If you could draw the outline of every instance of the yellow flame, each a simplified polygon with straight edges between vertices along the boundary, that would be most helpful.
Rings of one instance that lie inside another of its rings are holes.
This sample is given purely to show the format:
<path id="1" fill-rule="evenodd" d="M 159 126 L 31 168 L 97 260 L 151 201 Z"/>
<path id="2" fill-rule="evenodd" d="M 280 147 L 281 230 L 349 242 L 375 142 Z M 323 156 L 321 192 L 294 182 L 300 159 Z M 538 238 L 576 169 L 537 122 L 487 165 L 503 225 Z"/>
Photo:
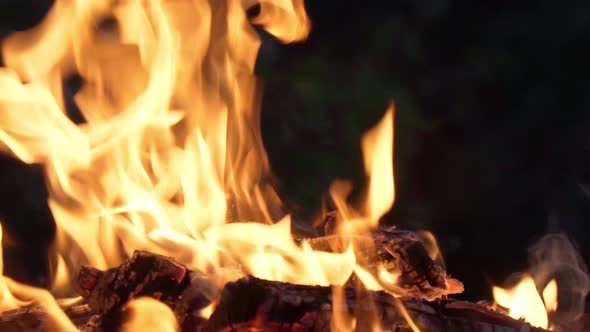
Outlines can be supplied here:
<path id="1" fill-rule="evenodd" d="M 340 286 L 332 286 L 332 316 L 330 324 L 330 330 L 337 331 L 355 331 L 356 325 L 356 320 L 354 316 L 350 314 L 345 293 L 344 288 Z"/>
<path id="2" fill-rule="evenodd" d="M 402 315 L 408 324 L 412 332 L 421 332 L 421 331 L 417 325 L 411 317 L 409 313 L 399 298 L 395 298 L 395 305 L 398 310 Z"/>
<path id="3" fill-rule="evenodd" d="M 71 331 L 74 332 L 79 331 L 62 310 L 55 298 L 47 290 L 22 284 L 10 278 L 3 275 L 2 242 L 2 228 L 0 224 L 0 312 L 28 305 L 34 303 L 44 308 L 47 312 L 47 321 L 45 326 L 47 330 Z M 75 298 L 64 302 L 65 306 L 71 301 L 75 301 Z"/>
<path id="4" fill-rule="evenodd" d="M 200 310 L 199 309 L 198 315 L 203 318 L 208 320 L 215 310 L 216 306 L 216 303 L 211 303 L 211 304 Z"/>
<path id="5" fill-rule="evenodd" d="M 557 303 L 558 295 L 558 290 L 557 283 L 555 279 L 552 279 L 545 287 L 542 292 L 543 298 L 544 303 L 548 313 L 551 312 L 555 312 L 557 309 L 558 301 Z"/>
<path id="6" fill-rule="evenodd" d="M 498 287 L 493 287 L 493 295 L 496 302 L 503 307 L 510 309 L 509 315 L 515 319 L 523 318 L 532 325 L 543 328 L 548 328 L 548 323 L 547 310 L 536 288 L 533 278 L 529 275 L 524 275 L 518 284 L 513 289 L 505 289 Z"/>
<path id="7" fill-rule="evenodd" d="M 327 284 L 344 278 L 327 271 L 323 261 L 336 261 L 347 266 L 343 270 L 353 271 L 350 255 L 312 254 L 311 249 L 295 245 L 290 237 L 289 220 L 274 226 L 225 224 L 230 221 L 276 222 L 281 203 L 268 183 L 270 173 L 259 130 L 259 85 L 253 72 L 260 41 L 251 24 L 259 24 L 282 41 L 302 40 L 308 35 L 310 25 L 301 0 L 261 1 L 259 14 L 250 21 L 245 9 L 253 4 L 236 0 L 216 1 L 130 1 L 111 3 L 100 1 L 57 1 L 42 24 L 33 30 L 12 34 L 1 49 L 8 65 L 0 73 L 0 137 L 2 148 L 29 163 L 40 162 L 46 166 L 50 193 L 49 204 L 58 226 L 56 239 L 54 291 L 62 294 L 70 283 L 69 273 L 81 264 L 89 264 L 102 269 L 117 265 L 134 250 L 141 249 L 188 259 L 180 261 L 202 271 L 220 264 L 221 256 L 246 265 L 246 269 L 257 276 L 292 282 L 301 272 L 310 277 L 300 282 Z M 87 123 L 76 125 L 68 119 L 61 94 L 63 78 L 73 72 L 80 73 L 84 83 L 74 100 Z M 185 251 L 199 249 L 199 254 L 178 253 L 178 246 L 169 246 L 181 238 Z M 232 242 L 227 238 L 228 231 L 247 238 Z M 300 257 L 311 260 L 308 265 Z"/>
<path id="8" fill-rule="evenodd" d="M 353 189 L 351 182 L 340 180 L 334 181 L 330 188 L 330 194 L 342 218 L 341 223 L 337 226 L 337 231 L 342 234 L 356 234 L 368 231 L 377 227 L 380 219 L 393 205 L 395 197 L 395 191 L 393 173 L 393 121 L 394 107 L 392 103 L 377 125 L 370 129 L 363 135 L 361 143 L 362 148 L 365 172 L 369 180 L 367 193 L 362 203 L 361 212 L 347 203 L 347 198 Z"/>
<path id="9" fill-rule="evenodd" d="M 393 119 L 394 107 L 392 103 L 389 108 L 379 123 L 365 134 L 362 139 L 362 147 L 364 163 L 366 173 L 369 177 L 369 185 L 368 196 L 366 200 L 366 210 L 368 218 L 373 227 L 376 226 L 380 218 L 392 207 L 395 197 L 393 171 Z"/>
<path id="10" fill-rule="evenodd" d="M 393 119 L 394 107 L 392 103 L 385 114 L 376 126 L 367 131 L 363 136 L 361 142 L 365 171 L 369 179 L 367 192 L 360 210 L 348 204 L 347 199 L 352 190 L 352 185 L 349 181 L 338 180 L 333 182 L 330 188 L 330 194 L 339 214 L 335 231 L 340 234 L 361 234 L 369 231 L 377 227 L 380 219 L 392 206 L 395 198 L 393 171 Z M 381 267 L 366 269 L 359 260 L 354 268 L 354 274 L 362 283 L 364 288 L 370 290 L 380 290 L 396 282 L 398 276 L 385 270 Z M 354 327 L 355 323 L 354 317 L 348 317 L 344 314 L 335 310 L 332 319 L 332 326 L 344 330 L 349 330 Z M 374 250 L 372 243 L 342 243 L 361 255 Z M 380 323 L 375 316 L 370 315 L 374 321 L 368 322 L 374 331 Z M 409 325 L 413 325 L 411 318 L 406 314 Z M 334 295 L 334 302 L 338 298 L 335 290 Z"/>
<path id="11" fill-rule="evenodd" d="M 126 309 L 130 311 L 130 316 L 129 321 L 125 322 L 121 329 L 124 332 L 134 332 L 138 331 L 153 332 L 174 332 L 179 330 L 178 324 L 175 315 L 169 307 L 162 303 L 152 298 L 140 297 L 129 302 Z"/>
<path id="12" fill-rule="evenodd" d="M 263 25 L 266 30 L 284 42 L 292 42 L 304 40 L 310 31 L 310 22 L 305 11 L 303 0 L 291 0 L 269 1 L 260 1 L 260 13 L 253 23 Z"/>
<path id="13" fill-rule="evenodd" d="M 270 167 L 261 139 L 259 114 L 260 84 L 253 71 L 261 41 L 252 25 L 259 25 L 283 42 L 302 41 L 310 33 L 310 23 L 301 0 L 250 0 L 120 1 L 58 0 L 39 27 L 10 35 L 1 47 L 6 66 L 0 69 L 0 149 L 28 163 L 41 163 L 45 168 L 50 195 L 48 203 L 58 227 L 52 258 L 52 291 L 61 296 L 71 293 L 71 273 L 84 263 L 103 269 L 118 265 L 135 250 L 145 250 L 173 257 L 193 269 L 205 272 L 227 268 L 235 271 L 219 277 L 226 281 L 246 273 L 263 278 L 300 284 L 343 285 L 354 271 L 364 274 L 355 257 L 356 247 L 349 245 L 340 253 L 315 252 L 308 243 L 298 244 L 291 238 L 289 217 L 284 217 L 280 200 L 272 186 Z M 367 195 L 359 212 L 345 203 L 350 186 L 334 186 L 341 194 L 338 209 L 345 217 L 341 232 L 366 231 L 377 226 L 379 220 L 391 207 L 395 198 L 393 174 L 393 108 L 392 104 L 382 120 L 362 138 L 364 165 L 369 180 Z M 17 306 L 15 294 L 55 307 L 47 292 L 19 285 L 8 279 L 2 279 L 2 305 Z M 78 74 L 84 83 L 73 99 L 85 122 L 75 125 L 67 115 L 63 81 L 72 74 Z M 158 305 L 147 299 L 129 305 L 140 313 L 133 323 L 150 318 L 149 313 L 158 311 Z M 365 279 L 374 281 L 373 289 L 381 286 L 374 271 L 366 271 Z M 260 4 L 257 16 L 249 19 L 246 10 L 256 4 Z"/>

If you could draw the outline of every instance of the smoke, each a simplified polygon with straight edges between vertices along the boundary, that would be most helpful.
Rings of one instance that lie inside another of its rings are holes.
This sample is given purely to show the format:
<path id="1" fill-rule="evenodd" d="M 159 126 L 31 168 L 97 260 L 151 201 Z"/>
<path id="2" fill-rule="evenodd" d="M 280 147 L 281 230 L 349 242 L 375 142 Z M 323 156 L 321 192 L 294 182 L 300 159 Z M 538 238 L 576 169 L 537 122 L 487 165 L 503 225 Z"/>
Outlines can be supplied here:
<path id="1" fill-rule="evenodd" d="M 582 327 L 576 326 L 578 321 L 584 313 L 586 297 L 590 290 L 590 279 L 586 265 L 573 243 L 563 234 L 549 234 L 540 239 L 536 244 L 529 249 L 530 267 L 530 273 L 534 278 L 537 288 L 542 290 L 553 279 L 557 280 L 558 290 L 558 299 L 557 312 L 550 314 L 550 320 L 557 330 L 564 329 L 568 331 L 579 331 Z"/>

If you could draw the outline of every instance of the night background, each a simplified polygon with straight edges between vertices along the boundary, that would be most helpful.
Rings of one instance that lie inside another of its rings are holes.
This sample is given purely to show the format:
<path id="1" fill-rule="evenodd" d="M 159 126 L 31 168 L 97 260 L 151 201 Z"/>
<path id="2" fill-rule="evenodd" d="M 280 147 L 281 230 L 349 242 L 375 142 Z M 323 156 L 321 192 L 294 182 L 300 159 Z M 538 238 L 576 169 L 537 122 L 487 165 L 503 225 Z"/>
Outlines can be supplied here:
<path id="1" fill-rule="evenodd" d="M 303 221 L 316 214 L 333 178 L 352 178 L 358 185 L 364 180 L 359 140 L 363 132 L 378 121 L 392 98 L 396 104 L 395 155 L 396 203 L 383 222 L 404 228 L 432 230 L 438 238 L 451 275 L 465 282 L 466 290 L 462 297 L 470 300 L 491 299 L 491 284 L 500 284 L 510 273 L 527 269 L 527 249 L 547 232 L 564 231 L 577 245 L 586 262 L 590 262 L 590 111 L 590 46 L 590 1 L 492 1 L 456 0 L 328 1 L 306 1 L 313 32 L 305 43 L 284 46 L 264 33 L 257 70 L 265 82 L 262 117 L 263 136 L 280 191 L 288 207 Z M 42 170 L 3 155 L 0 159 L 0 218 L 4 232 L 5 273 L 23 281 L 43 286 L 44 257 L 54 232 Z M 1 0 L 0 5 L 0 35 L 37 24 L 52 3 L 48 1 Z"/>

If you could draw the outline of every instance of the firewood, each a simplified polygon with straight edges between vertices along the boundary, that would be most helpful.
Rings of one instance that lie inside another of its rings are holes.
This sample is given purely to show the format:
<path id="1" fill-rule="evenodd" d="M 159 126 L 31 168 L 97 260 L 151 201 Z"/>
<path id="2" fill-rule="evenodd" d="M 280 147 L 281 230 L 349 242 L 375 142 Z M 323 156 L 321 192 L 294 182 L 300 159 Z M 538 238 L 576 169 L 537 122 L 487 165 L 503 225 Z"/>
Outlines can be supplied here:
<path id="1" fill-rule="evenodd" d="M 331 331 L 331 319 L 333 314 L 332 291 L 331 287 L 296 285 L 264 280 L 251 277 L 246 277 L 235 282 L 229 283 L 224 289 L 215 311 L 201 332 L 226 331 L 257 331 L 274 332 L 295 331 L 299 332 L 308 331 Z M 376 322 L 382 331 L 411 331 L 410 325 L 402 313 L 400 303 L 405 308 L 412 320 L 422 332 L 465 331 L 519 331 L 542 332 L 546 330 L 533 327 L 521 320 L 516 320 L 504 315 L 489 310 L 479 305 L 465 302 L 448 300 L 436 302 L 428 302 L 411 298 L 396 298 L 385 292 L 359 291 L 348 286 L 344 291 L 345 302 L 340 310 L 349 315 L 357 312 L 356 321 L 357 332 L 367 330 L 373 322 L 367 321 L 367 317 L 376 317 Z M 373 307 L 375 316 L 357 314 L 370 312 Z"/>
<path id="2" fill-rule="evenodd" d="M 33 304 L 20 308 L 6 311 L 0 314 L 0 331 L 21 332 L 43 332 L 47 331 L 47 318 L 49 314 L 44 308 L 37 304 Z M 74 324 L 81 326 L 87 323 L 95 314 L 91 308 L 86 304 L 82 302 L 65 305 L 60 305 L 61 308 Z"/>
<path id="3" fill-rule="evenodd" d="M 390 292 L 365 290 L 360 282 L 353 281 L 342 287 L 342 304 L 335 302 L 331 287 L 291 284 L 246 277 L 226 284 L 221 291 L 213 276 L 191 271 L 171 258 L 144 252 L 136 252 L 131 259 L 116 268 L 103 271 L 90 267 L 83 267 L 78 276 L 76 287 L 83 297 L 83 302 L 62 307 L 66 314 L 83 332 L 116 332 L 126 319 L 126 304 L 135 297 L 150 296 L 168 305 L 174 312 L 183 332 L 252 331 L 332 331 L 332 316 L 334 312 L 356 317 L 356 331 L 369 331 L 376 324 L 384 331 L 411 331 L 410 325 L 404 315 L 404 310 L 422 332 L 463 331 L 518 331 L 541 332 L 546 330 L 532 327 L 523 321 L 513 319 L 502 313 L 493 311 L 481 305 L 448 299 L 429 302 L 417 297 L 395 297 Z M 38 306 L 32 306 L 2 313 L 0 317 L 0 331 L 31 332 L 48 331 L 45 324 L 48 313 Z M 208 320 L 200 316 L 199 311 L 213 303 L 216 309 Z"/>
<path id="4" fill-rule="evenodd" d="M 300 241 L 307 240 L 315 250 L 341 252 L 345 250 L 347 245 L 352 244 L 357 250 L 357 255 L 362 266 L 377 274 L 375 270 L 379 265 L 391 273 L 399 275 L 396 285 L 388 285 L 388 291 L 398 296 L 414 297 L 418 299 L 433 300 L 441 298 L 447 295 L 461 293 L 464 285 L 458 280 L 450 277 L 442 266 L 431 259 L 421 239 L 413 232 L 398 230 L 394 228 L 381 228 L 364 234 L 358 235 L 347 235 L 333 234 L 311 239 L 300 239 Z"/>
<path id="5" fill-rule="evenodd" d="M 115 331 L 125 319 L 125 304 L 134 298 L 142 296 L 148 296 L 159 300 L 173 309 L 180 325 L 193 325 L 202 320 L 192 313 L 204 308 L 211 303 L 221 290 L 207 276 L 191 271 L 171 258 L 140 251 L 136 251 L 133 256 L 119 267 L 103 271 L 85 265 L 79 273 L 76 288 L 88 303 L 89 307 L 99 314 L 100 318 L 96 323 L 101 331 Z"/>

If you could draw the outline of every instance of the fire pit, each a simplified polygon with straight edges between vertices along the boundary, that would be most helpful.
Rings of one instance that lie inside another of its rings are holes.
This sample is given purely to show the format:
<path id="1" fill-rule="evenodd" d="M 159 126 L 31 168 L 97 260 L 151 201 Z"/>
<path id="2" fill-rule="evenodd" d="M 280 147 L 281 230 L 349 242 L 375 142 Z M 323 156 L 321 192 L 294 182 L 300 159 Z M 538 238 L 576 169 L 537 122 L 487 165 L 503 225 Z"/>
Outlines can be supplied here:
<path id="1" fill-rule="evenodd" d="M 544 269 L 523 278 L 514 290 L 494 289 L 497 304 L 458 301 L 451 296 L 463 292 L 463 284 L 447 272 L 433 234 L 380 226 L 380 219 L 394 204 L 393 147 L 394 107 L 392 103 L 379 123 L 364 135 L 361 142 L 367 184 L 358 200 L 351 201 L 352 184 L 343 180 L 335 181 L 329 190 L 336 209 L 315 222 L 323 231 L 316 237 L 293 236 L 290 220 L 271 184 L 271 173 L 259 131 L 259 82 L 253 72 L 260 41 L 253 26 L 259 26 L 284 43 L 305 40 L 311 28 L 301 0 L 237 1 L 175 0 L 57 1 L 41 25 L 32 30 L 15 33 L 6 40 L 3 50 L 6 66 L 0 72 L 0 138 L 3 150 L 28 163 L 44 164 L 50 196 L 49 204 L 58 228 L 52 259 L 55 266 L 51 291 L 21 284 L 5 276 L 0 282 L 0 331 L 485 331 L 539 331 L 568 329 L 579 316 L 579 304 L 567 319 L 549 320 L 557 310 L 559 281 Z M 79 74 L 84 84 L 74 99 L 85 123 L 75 124 L 68 118 L 62 84 L 65 76 Z M 587 278 L 573 249 L 568 247 L 582 286 L 576 296 L 583 298 L 588 291 Z"/>

